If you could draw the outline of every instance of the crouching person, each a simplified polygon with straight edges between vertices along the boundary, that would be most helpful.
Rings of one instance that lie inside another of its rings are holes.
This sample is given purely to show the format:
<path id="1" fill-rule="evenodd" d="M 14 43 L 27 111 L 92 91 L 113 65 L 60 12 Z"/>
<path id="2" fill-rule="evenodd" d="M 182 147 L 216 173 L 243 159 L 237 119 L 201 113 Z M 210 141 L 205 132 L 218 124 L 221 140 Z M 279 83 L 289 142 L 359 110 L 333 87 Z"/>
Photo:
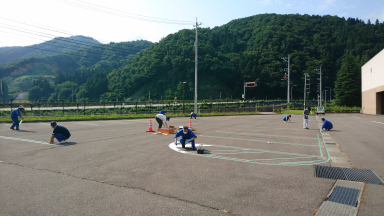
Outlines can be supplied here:
<path id="1" fill-rule="evenodd" d="M 54 142 L 54 138 L 56 138 L 60 144 L 65 143 L 66 143 L 66 141 L 71 135 L 68 129 L 63 126 L 57 125 L 58 124 L 54 121 L 51 122 L 51 127 L 54 129 L 50 140 L 49 143 L 53 143 Z"/>
<path id="2" fill-rule="evenodd" d="M 333 128 L 333 124 L 329 121 L 324 119 L 325 118 L 320 119 L 323 121 L 322 130 L 327 130 L 328 131 L 332 129 Z"/>
<path id="3" fill-rule="evenodd" d="M 195 149 L 195 139 L 198 137 L 187 127 L 189 126 L 184 126 L 183 129 L 178 132 L 174 135 L 175 140 L 175 144 L 177 144 L 177 137 L 180 137 L 181 135 L 180 143 L 182 144 L 182 148 L 185 148 L 185 144 L 189 142 L 191 142 L 191 144 L 194 151 Z"/>

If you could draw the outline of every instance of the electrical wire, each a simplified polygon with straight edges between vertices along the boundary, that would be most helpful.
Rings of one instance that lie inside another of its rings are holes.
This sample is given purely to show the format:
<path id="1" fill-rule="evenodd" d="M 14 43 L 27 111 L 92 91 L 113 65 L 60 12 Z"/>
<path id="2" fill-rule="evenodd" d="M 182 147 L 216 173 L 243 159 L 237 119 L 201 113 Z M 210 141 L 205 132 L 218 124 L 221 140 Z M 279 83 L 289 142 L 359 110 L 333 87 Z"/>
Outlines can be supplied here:
<path id="1" fill-rule="evenodd" d="M 151 22 L 168 24 L 185 25 L 191 25 L 192 22 L 184 21 L 167 21 L 166 19 L 152 18 L 144 18 L 136 17 L 129 15 L 120 14 L 115 12 L 109 12 L 109 11 L 96 8 L 89 6 L 76 3 L 64 0 L 54 0 L 65 4 L 66 4 L 81 8 L 93 11 L 100 12 L 106 14 L 133 19 L 135 20 Z"/>
<path id="2" fill-rule="evenodd" d="M 79 2 L 83 2 L 81 3 L 93 5 L 97 7 L 105 8 L 109 10 L 115 11 L 123 13 L 130 14 L 143 17 L 148 18 L 157 19 L 165 21 L 172 21 L 179 22 L 184 23 L 182 22 L 189 23 L 192 21 L 185 21 L 173 20 L 158 18 L 154 17 L 150 17 L 142 15 L 130 13 L 123 11 L 121 11 L 109 8 L 102 6 L 101 6 L 87 2 L 79 0 L 77 1 Z M 63 1 L 68 1 L 66 0 L 65 0 Z"/>
<path id="3" fill-rule="evenodd" d="M 45 45 L 53 46 L 62 48 L 66 49 L 70 49 L 69 52 L 82 51 L 86 52 L 87 53 L 93 53 L 99 55 L 105 55 L 105 53 L 103 52 L 92 52 L 95 50 L 85 50 L 88 49 L 92 49 L 92 47 L 77 47 L 73 46 L 71 47 L 75 47 L 75 49 L 71 49 L 66 46 L 72 46 L 70 45 L 63 46 L 51 44 L 48 43 L 51 42 L 52 44 L 52 41 L 47 41 Z M 129 55 L 130 54 L 135 54 L 142 50 L 135 52 L 126 53 Z M 21 40 L 31 41 L 32 40 L 22 39 Z M 33 45 L 31 46 L 35 46 L 37 45 Z M 62 53 L 64 52 L 60 52 L 58 53 Z M 112 55 L 108 55 L 106 56 L 110 56 Z M 8 37 L 10 37 L 9 35 Z M 41 45 L 40 43 L 39 45 Z M 141 49 L 143 50 L 145 49 Z M 28 46 L 27 47 L 28 49 Z"/>
<path id="4" fill-rule="evenodd" d="M 38 32 L 36 33 L 30 33 L 33 32 L 37 32 L 35 31 L 23 28 L 18 27 L 14 27 L 14 28 L 4 26 L 0 26 L 0 27 L 10 29 L 16 31 L 23 32 L 29 34 L 35 35 L 52 39 L 53 36 L 56 40 L 58 40 L 63 41 L 67 43 L 71 43 L 83 45 L 93 46 L 98 45 L 98 44 L 86 42 L 78 42 L 68 41 L 68 39 L 67 38 L 63 38 L 63 39 L 54 35 L 45 33 Z M 114 50 L 120 52 L 120 54 L 130 54 L 120 50 Z M 132 48 L 131 49 L 131 50 L 138 51 L 139 51 L 142 49 Z M 1 23 L 0 23 L 1 25 L 5 25 L 9 26 L 9 25 Z M 98 48 L 99 50 L 103 48 L 95 47 Z M 19 29 L 24 29 L 25 30 L 19 30 Z M 20 28 L 18 29 L 15 28 Z M 29 31 L 31 32 L 26 32 Z M 45 36 L 48 35 L 50 36 Z M 40 34 L 37 34 L 38 33 Z"/>

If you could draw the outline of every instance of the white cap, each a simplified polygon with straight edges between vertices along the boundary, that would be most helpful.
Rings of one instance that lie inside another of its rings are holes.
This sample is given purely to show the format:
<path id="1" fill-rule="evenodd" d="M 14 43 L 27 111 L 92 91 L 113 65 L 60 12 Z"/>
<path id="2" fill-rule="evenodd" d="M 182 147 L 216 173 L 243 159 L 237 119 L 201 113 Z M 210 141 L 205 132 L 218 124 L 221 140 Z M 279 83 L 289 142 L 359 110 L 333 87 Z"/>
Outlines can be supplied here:
<path id="1" fill-rule="evenodd" d="M 25 106 L 21 105 L 18 107 L 24 109 L 24 107 Z"/>

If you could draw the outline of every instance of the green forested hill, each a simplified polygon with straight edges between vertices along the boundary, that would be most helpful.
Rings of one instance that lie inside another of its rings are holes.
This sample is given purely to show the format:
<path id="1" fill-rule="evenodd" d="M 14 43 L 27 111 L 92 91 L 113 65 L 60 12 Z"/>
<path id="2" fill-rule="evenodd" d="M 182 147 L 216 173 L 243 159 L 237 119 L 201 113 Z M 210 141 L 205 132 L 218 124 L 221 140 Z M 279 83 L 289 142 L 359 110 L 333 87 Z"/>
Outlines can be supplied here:
<path id="1" fill-rule="evenodd" d="M 365 23 L 361 20 L 352 18 L 346 19 L 335 16 L 262 14 L 234 20 L 220 27 L 208 28 L 199 28 L 198 50 L 199 54 L 198 79 L 198 99 L 220 98 L 220 91 L 222 98 L 241 98 L 244 80 L 248 82 L 257 81 L 257 88 L 247 88 L 247 98 L 267 99 L 286 98 L 287 90 L 287 82 L 282 80 L 287 63 L 280 58 L 290 55 L 291 61 L 291 84 L 296 85 L 293 89 L 293 96 L 296 100 L 303 96 L 304 73 L 309 73 L 311 77 L 311 90 L 310 99 L 316 98 L 316 87 L 318 75 L 314 69 L 321 67 L 323 74 L 323 89 L 330 86 L 339 95 L 345 83 L 334 89 L 336 77 L 340 78 L 338 82 L 342 84 L 344 76 L 336 76 L 343 66 L 343 73 L 350 73 L 344 70 L 353 70 L 355 77 L 348 82 L 360 82 L 359 67 L 384 48 L 384 24 L 378 21 Z M 185 29 L 164 38 L 159 42 L 154 44 L 147 41 L 138 41 L 112 44 L 99 44 L 70 53 L 53 55 L 40 58 L 27 58 L 0 68 L 0 76 L 6 79 L 14 79 L 14 83 L 26 83 L 25 76 L 29 76 L 29 84 L 24 86 L 30 93 L 28 97 L 35 100 L 42 97 L 54 99 L 67 100 L 71 98 L 72 87 L 75 94 L 75 100 L 94 100 L 102 98 L 137 99 L 147 100 L 149 91 L 151 92 L 151 99 L 165 99 L 182 98 L 183 81 L 188 83 L 184 85 L 186 99 L 193 99 L 195 78 L 195 62 L 194 57 L 195 29 Z M 52 84 L 50 92 L 46 83 L 37 80 L 43 77 Z M 361 83 L 352 83 L 355 87 L 360 88 Z M 10 93 L 17 88 L 10 86 Z"/>
<path id="2" fill-rule="evenodd" d="M 223 26 L 212 28 L 200 28 L 198 45 L 199 57 L 198 93 L 199 99 L 208 98 L 218 98 L 221 91 L 223 98 L 229 97 L 240 98 L 243 91 L 243 81 L 257 81 L 259 87 L 253 88 L 247 88 L 247 96 L 259 98 L 286 98 L 287 88 L 287 81 L 281 81 L 287 63 L 280 58 L 291 54 L 291 84 L 304 84 L 304 73 L 309 73 L 311 77 L 311 99 L 316 97 L 316 80 L 318 76 L 313 69 L 322 67 L 324 87 L 334 87 L 337 72 L 340 68 L 345 55 L 349 54 L 353 56 L 360 66 L 384 48 L 384 24 L 377 21 L 373 24 L 367 24 L 358 19 L 350 18 L 346 19 L 334 16 L 289 15 L 263 14 L 250 17 L 234 20 Z M 181 97 L 182 93 L 182 82 L 187 81 L 185 97 L 189 99 L 193 99 L 194 85 L 194 52 L 195 30 L 182 30 L 174 34 L 169 35 L 136 57 L 131 64 L 126 65 L 114 71 L 108 75 L 109 96 L 130 97 L 139 91 L 143 93 L 142 98 L 148 98 L 149 90 L 153 99 Z M 299 85 L 292 90 L 297 99 L 303 95 L 303 85 Z"/>
<path id="3" fill-rule="evenodd" d="M 30 88 L 43 83 L 36 81 L 44 79 L 52 83 L 55 82 L 54 90 L 61 91 L 55 86 L 67 81 L 70 81 L 76 84 L 75 88 L 78 92 L 80 87 L 90 78 L 97 73 L 103 73 L 106 81 L 106 74 L 113 70 L 129 63 L 135 55 L 143 49 L 149 47 L 152 43 L 148 41 L 137 41 L 94 45 L 90 47 L 82 48 L 72 52 L 63 53 L 41 57 L 35 57 L 25 58 L 19 61 L 13 62 L 4 67 L 0 67 L 0 78 L 3 78 L 8 88 L 9 97 L 15 97 L 21 91 L 29 91 Z M 56 99 L 59 92 L 51 96 L 51 92 L 46 91 L 39 93 L 35 88 L 33 92 L 36 93 L 28 97 L 34 100 L 42 97 Z M 44 89 L 41 85 L 40 89 Z"/>
<path id="4" fill-rule="evenodd" d="M 81 36 L 72 36 L 67 38 L 59 37 L 53 39 L 42 43 L 33 45 L 26 47 L 8 47 L 0 48 L 0 66 L 5 66 L 9 63 L 13 61 L 18 61 L 24 58 L 33 57 L 42 57 L 57 54 L 59 53 L 72 52 L 82 48 L 86 48 L 100 43 L 96 40 L 92 38 Z"/>

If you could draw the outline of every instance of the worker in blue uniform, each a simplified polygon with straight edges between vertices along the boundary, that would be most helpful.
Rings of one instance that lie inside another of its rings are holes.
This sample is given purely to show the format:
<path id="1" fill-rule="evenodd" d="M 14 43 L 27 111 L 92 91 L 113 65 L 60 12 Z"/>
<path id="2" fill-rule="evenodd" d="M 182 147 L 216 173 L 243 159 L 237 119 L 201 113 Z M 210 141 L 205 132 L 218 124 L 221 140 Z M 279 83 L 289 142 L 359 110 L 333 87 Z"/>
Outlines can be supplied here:
<path id="1" fill-rule="evenodd" d="M 66 143 L 66 140 L 70 138 L 71 135 L 68 129 L 63 126 L 57 125 L 58 124 L 54 121 L 53 120 L 50 124 L 53 129 L 54 129 L 50 139 L 49 143 L 53 143 L 55 137 L 57 139 L 60 144 Z"/>
<path id="2" fill-rule="evenodd" d="M 190 119 L 195 118 L 196 120 L 197 115 L 193 112 L 191 112 L 191 114 Z"/>
<path id="3" fill-rule="evenodd" d="M 18 118 L 19 116 L 22 120 L 23 119 L 21 115 L 23 115 L 24 109 L 23 105 L 20 105 L 19 108 L 14 109 L 11 113 L 10 116 L 13 122 L 13 123 L 10 128 L 10 129 L 14 130 L 15 126 L 17 131 L 18 129 L 19 131 L 19 122 Z"/>
<path id="4" fill-rule="evenodd" d="M 327 130 L 328 131 L 332 129 L 333 128 L 333 124 L 329 121 L 324 119 L 325 118 L 320 119 L 323 121 L 322 130 Z"/>
<path id="5" fill-rule="evenodd" d="M 292 116 L 290 115 L 288 115 L 284 117 L 283 120 L 285 122 L 286 122 L 290 121 L 291 123 L 290 117 Z"/>
<path id="6" fill-rule="evenodd" d="M 185 148 L 185 144 L 190 142 L 192 146 L 193 150 L 195 150 L 195 139 L 198 137 L 187 127 L 189 126 L 184 126 L 182 130 L 178 131 L 174 136 L 175 140 L 175 145 L 177 145 L 177 137 L 183 137 L 180 140 L 181 145 L 182 143 L 182 148 Z"/>

